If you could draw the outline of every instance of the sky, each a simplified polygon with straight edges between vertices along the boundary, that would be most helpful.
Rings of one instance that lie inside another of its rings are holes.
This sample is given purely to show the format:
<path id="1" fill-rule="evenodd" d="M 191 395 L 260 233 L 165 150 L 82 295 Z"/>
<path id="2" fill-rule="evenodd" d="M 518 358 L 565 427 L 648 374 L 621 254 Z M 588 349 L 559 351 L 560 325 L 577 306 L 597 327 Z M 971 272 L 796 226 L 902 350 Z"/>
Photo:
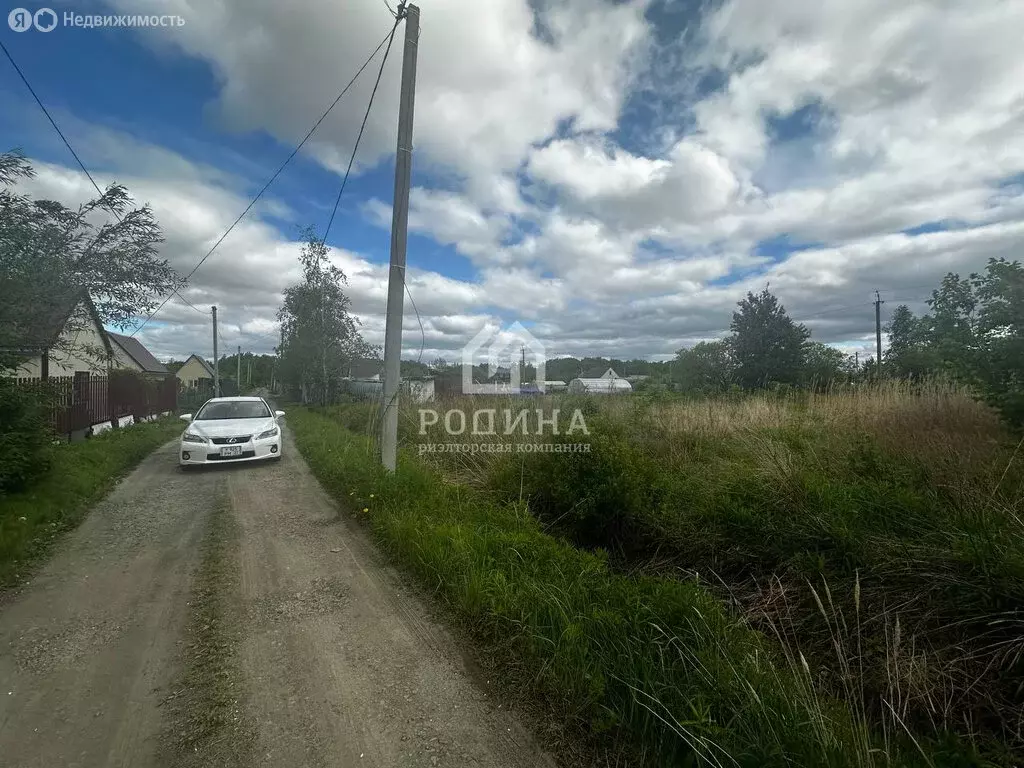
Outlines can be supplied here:
<path id="1" fill-rule="evenodd" d="M 1007 0 L 717 0 L 422 0 L 403 342 L 405 358 L 458 360 L 461 348 L 487 326 L 497 331 L 517 321 L 543 342 L 547 355 L 669 359 L 679 348 L 726 335 L 736 301 L 767 286 L 815 338 L 865 356 L 874 348 L 874 291 L 881 292 L 883 321 L 902 302 L 919 312 L 945 272 L 979 272 L 991 257 L 1021 258 L 1024 226 L 1024 3 Z M 165 236 L 160 253 L 183 275 L 191 271 L 281 164 L 394 23 L 384 0 L 101 0 L 51 3 L 62 23 L 51 31 L 15 31 L 0 21 L 3 41 L 99 185 L 123 183 L 139 204 L 150 204 Z M 138 335 L 158 357 L 213 356 L 208 307 L 218 305 L 221 349 L 272 352 L 283 290 L 300 279 L 298 256 L 303 230 L 324 232 L 374 84 L 377 58 L 260 201 L 197 271 L 182 294 L 197 310 L 174 297 Z M 403 26 L 390 53 L 349 182 L 327 240 L 368 342 L 383 344 Z M 0 58 L 0 151 L 21 148 L 38 173 L 23 191 L 76 206 L 96 193 L 7 60 Z M 174 14 L 183 24 L 149 28 L 64 26 L 64 14 Z"/>

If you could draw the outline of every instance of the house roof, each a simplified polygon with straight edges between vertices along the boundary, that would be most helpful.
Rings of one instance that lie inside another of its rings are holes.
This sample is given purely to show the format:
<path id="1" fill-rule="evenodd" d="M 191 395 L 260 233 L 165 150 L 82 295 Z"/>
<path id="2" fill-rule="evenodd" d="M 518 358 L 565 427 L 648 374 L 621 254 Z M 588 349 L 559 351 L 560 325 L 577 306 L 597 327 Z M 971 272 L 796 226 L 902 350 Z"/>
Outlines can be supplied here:
<path id="1" fill-rule="evenodd" d="M 598 379 L 603 378 L 608 371 L 612 370 L 613 374 L 618 375 L 615 371 L 607 366 L 599 367 L 591 368 L 583 372 L 578 378 L 585 379 Z"/>
<path id="2" fill-rule="evenodd" d="M 11 312 L 4 312 L 4 346 L 26 351 L 40 351 L 49 347 L 56 341 L 74 310 L 81 300 L 84 291 L 78 288 L 68 288 L 57 292 L 34 297 L 30 305 L 16 307 L 12 304 L 7 305 Z"/>
<path id="3" fill-rule="evenodd" d="M 584 378 L 580 377 L 573 380 L 570 384 L 578 382 L 586 389 L 593 391 L 632 390 L 630 383 L 626 380 L 621 378 L 612 379 L 602 378 Z"/>
<path id="4" fill-rule="evenodd" d="M 102 329 L 102 322 L 90 297 L 84 288 L 71 286 L 51 292 L 43 291 L 33 297 L 28 304 L 8 305 L 8 310 L 0 314 L 0 324 L 4 329 L 0 338 L 0 347 L 28 354 L 39 353 L 55 345 L 76 308 L 84 302 L 91 317 L 98 327 Z M 108 353 L 112 351 L 106 334 L 101 334 Z"/>
<path id="5" fill-rule="evenodd" d="M 349 377 L 355 379 L 368 379 L 377 376 L 383 376 L 383 364 L 381 360 L 367 359 L 357 359 L 349 362 L 345 369 Z"/>
<path id="6" fill-rule="evenodd" d="M 188 364 L 192 359 L 196 359 L 201 365 L 210 377 L 214 377 L 215 373 L 211 364 L 203 358 L 195 354 L 191 354 L 185 361 L 182 367 Z"/>
<path id="7" fill-rule="evenodd" d="M 138 339 L 107 331 L 108 336 L 130 356 L 145 372 L 158 373 L 168 373 L 167 368 L 154 357 L 142 344 Z"/>

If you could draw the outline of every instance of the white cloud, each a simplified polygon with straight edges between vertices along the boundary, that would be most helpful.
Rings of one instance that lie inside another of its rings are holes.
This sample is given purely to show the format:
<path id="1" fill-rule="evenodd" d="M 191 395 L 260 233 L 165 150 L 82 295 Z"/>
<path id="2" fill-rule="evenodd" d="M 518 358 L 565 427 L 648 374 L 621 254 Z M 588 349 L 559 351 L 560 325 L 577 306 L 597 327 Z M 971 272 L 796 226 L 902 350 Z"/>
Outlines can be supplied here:
<path id="1" fill-rule="evenodd" d="M 735 300 L 769 281 L 795 318 L 806 318 L 820 339 L 855 345 L 870 331 L 872 290 L 881 289 L 890 309 L 902 295 L 918 302 L 946 271 L 977 271 L 989 256 L 1019 257 L 1024 239 L 1024 189 L 1003 183 L 1024 172 L 1024 4 L 1005 2 L 790 0 L 724 0 L 654 58 L 644 2 L 539 2 L 523 0 L 437 0 L 423 7 L 410 230 L 469 257 L 478 274 L 467 280 L 410 269 L 408 280 L 423 322 L 427 353 L 456 349 L 483 325 L 514 316 L 532 320 L 554 354 L 669 355 L 685 339 L 712 338 L 726 327 Z M 338 9 L 322 0 L 282 3 L 160 1 L 160 12 L 182 14 L 186 27 L 152 34 L 153 44 L 209 62 L 219 86 L 211 114 L 237 131 L 264 130 L 286 143 L 297 141 L 389 25 L 381 3 Z M 127 180 L 135 194 L 153 203 L 168 233 L 167 256 L 186 272 L 246 203 L 232 175 L 138 144 Z M 295 276 L 296 245 L 258 215 L 242 224 L 198 275 L 187 295 L 198 304 L 223 303 L 227 332 L 269 339 L 281 289 Z M 382 340 L 386 267 L 359 254 L 339 251 L 334 256 L 349 276 L 353 302 L 372 341 Z M 313 153 L 330 167 L 345 163 L 373 80 L 369 73 L 318 133 Z M 393 152 L 400 44 L 396 44 L 364 141 L 364 164 Z M 175 332 L 201 341 L 205 319 L 172 302 L 167 325 L 146 337 L 170 349 Z M 662 100 L 645 105 L 656 115 L 648 126 L 626 110 L 644 66 L 657 68 Z M 89 192 L 76 173 L 50 166 L 44 182 L 65 198 Z M 388 228 L 391 206 L 375 199 L 363 203 L 367 220 Z M 811 121 L 794 139 L 779 127 L 803 107 Z M 791 254 L 757 246 L 778 237 L 813 246 Z M 419 351 L 419 325 L 407 301 L 406 350 Z M 156 7 L 156 0 L 106 0 L 126 13 Z M 957 230 L 911 236 L 902 232 L 942 220 Z M 723 87 L 702 92 L 712 69 Z M 675 92 L 686 101 L 665 107 Z"/>
<path id="2" fill-rule="evenodd" d="M 490 0 L 483 6 L 470 0 L 436 0 L 423 6 L 419 46 L 415 128 L 416 146 L 427 160 L 473 178 L 516 168 L 531 145 L 548 137 L 562 120 L 572 120 L 583 130 L 613 130 L 636 57 L 642 50 L 648 34 L 643 0 L 612 4 L 579 0 L 554 4 L 538 13 L 551 38 L 545 42 L 534 34 L 536 17 L 527 0 Z M 106 0 L 120 11 L 156 10 L 182 15 L 187 24 L 157 32 L 161 43 L 210 62 L 222 86 L 214 109 L 225 125 L 236 130 L 267 130 L 286 143 L 296 143 L 389 28 L 390 20 L 382 3 L 347 4 L 343 9 L 325 0 L 298 0 L 288 3 L 252 3 L 245 0 Z M 374 63 L 318 131 L 311 146 L 318 157 L 332 167 L 343 168 L 356 135 L 377 69 Z M 370 163 L 394 149 L 403 33 L 399 30 L 360 152 L 362 161 Z"/>

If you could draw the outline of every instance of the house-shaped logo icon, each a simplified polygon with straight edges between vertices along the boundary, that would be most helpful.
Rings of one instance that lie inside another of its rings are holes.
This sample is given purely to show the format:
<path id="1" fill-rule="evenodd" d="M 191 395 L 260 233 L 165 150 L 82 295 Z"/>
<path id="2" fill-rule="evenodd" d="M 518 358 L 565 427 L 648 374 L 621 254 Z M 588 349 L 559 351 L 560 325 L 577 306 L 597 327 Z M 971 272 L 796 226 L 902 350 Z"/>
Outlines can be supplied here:
<path id="1" fill-rule="evenodd" d="M 536 371 L 536 384 L 529 387 L 530 392 L 544 392 L 545 346 L 518 321 L 502 330 L 495 331 L 492 327 L 486 326 L 462 349 L 462 390 L 464 394 L 518 394 L 523 391 L 521 370 L 518 361 L 522 351 L 527 362 L 532 363 Z M 503 358 L 513 361 L 508 367 L 509 382 L 476 383 L 473 376 L 474 360 L 485 356 L 488 366 L 488 376 L 492 377 L 499 371 Z"/>

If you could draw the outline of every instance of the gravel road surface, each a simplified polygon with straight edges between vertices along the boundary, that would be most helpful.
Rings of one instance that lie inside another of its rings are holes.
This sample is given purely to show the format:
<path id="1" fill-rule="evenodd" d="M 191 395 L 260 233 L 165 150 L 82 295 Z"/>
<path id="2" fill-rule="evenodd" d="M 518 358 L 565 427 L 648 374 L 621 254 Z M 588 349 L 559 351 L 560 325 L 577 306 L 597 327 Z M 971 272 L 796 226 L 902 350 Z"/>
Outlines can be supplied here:
<path id="1" fill-rule="evenodd" d="M 358 526 L 336 510 L 289 440 L 282 462 L 179 472 L 173 444 L 160 449 L 119 485 L 62 544 L 26 587 L 4 597 L 0 612 L 0 764 L 13 767 L 164 766 L 380 766 L 508 766 L 554 766 L 515 717 L 468 672 L 456 642 L 407 588 Z"/>

